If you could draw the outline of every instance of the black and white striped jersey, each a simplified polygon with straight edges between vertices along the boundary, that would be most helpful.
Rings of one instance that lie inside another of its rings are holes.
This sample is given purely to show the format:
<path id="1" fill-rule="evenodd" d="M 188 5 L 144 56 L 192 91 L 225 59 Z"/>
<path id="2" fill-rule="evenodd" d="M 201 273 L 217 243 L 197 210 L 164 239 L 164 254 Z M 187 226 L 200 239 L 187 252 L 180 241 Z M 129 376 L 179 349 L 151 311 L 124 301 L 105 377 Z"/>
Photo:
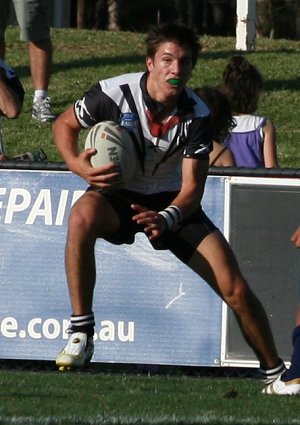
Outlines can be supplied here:
<path id="1" fill-rule="evenodd" d="M 180 190 L 182 161 L 183 157 L 199 158 L 207 158 L 212 148 L 212 136 L 209 111 L 205 103 L 196 95 L 192 89 L 185 88 L 180 97 L 176 108 L 168 120 L 161 124 L 156 123 L 155 116 L 162 110 L 163 105 L 151 98 L 147 92 L 146 87 L 147 73 L 130 73 L 100 81 L 89 89 L 74 105 L 74 110 L 80 125 L 84 128 L 89 128 L 101 121 L 108 120 L 115 121 L 124 126 L 130 131 L 134 141 L 139 164 L 135 176 L 126 189 L 148 194 L 166 191 L 175 191 Z"/>

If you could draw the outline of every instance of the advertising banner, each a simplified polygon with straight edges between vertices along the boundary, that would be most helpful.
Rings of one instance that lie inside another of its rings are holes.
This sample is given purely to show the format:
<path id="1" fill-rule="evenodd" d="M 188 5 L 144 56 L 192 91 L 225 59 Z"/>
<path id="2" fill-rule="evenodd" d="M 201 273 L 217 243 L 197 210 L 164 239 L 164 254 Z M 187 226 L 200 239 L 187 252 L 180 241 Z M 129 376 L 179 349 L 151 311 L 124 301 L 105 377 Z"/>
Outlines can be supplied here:
<path id="1" fill-rule="evenodd" d="M 219 366 L 220 360 L 222 302 L 208 286 L 168 251 L 154 251 L 144 234 L 138 234 L 133 245 L 114 246 L 100 239 L 96 243 L 97 279 L 94 301 L 95 327 L 95 353 L 92 361 L 120 363 L 176 365 Z M 0 359 L 53 360 L 66 343 L 69 316 L 71 312 L 64 269 L 64 253 L 68 215 L 71 207 L 87 187 L 82 179 L 67 171 L 0 170 L 1 181 L 0 188 Z M 209 176 L 202 206 L 211 219 L 223 230 L 224 222 L 224 177 Z"/>

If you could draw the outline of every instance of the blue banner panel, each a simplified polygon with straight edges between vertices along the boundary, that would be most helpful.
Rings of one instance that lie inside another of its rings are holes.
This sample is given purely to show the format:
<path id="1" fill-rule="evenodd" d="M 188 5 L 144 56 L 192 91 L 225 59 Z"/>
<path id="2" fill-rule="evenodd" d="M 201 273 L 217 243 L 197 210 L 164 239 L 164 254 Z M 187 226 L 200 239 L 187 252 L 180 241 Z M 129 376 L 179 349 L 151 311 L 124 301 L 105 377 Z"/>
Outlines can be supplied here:
<path id="1" fill-rule="evenodd" d="M 138 234 L 133 245 L 115 246 L 98 239 L 96 246 L 97 274 L 94 308 L 96 321 L 95 334 L 95 353 L 92 361 L 122 363 L 215 366 L 220 365 L 221 323 L 221 301 L 205 283 L 167 251 L 155 251 L 142 233 Z M 0 281 L 0 359 L 53 360 L 66 343 L 70 306 L 64 270 L 64 252 L 68 214 L 72 205 L 84 191 L 86 187 L 84 180 L 67 171 L 0 170 L 1 175 L 0 194 Z M 203 205 L 206 212 L 223 231 L 224 203 L 224 179 L 212 176 L 208 179 Z"/>

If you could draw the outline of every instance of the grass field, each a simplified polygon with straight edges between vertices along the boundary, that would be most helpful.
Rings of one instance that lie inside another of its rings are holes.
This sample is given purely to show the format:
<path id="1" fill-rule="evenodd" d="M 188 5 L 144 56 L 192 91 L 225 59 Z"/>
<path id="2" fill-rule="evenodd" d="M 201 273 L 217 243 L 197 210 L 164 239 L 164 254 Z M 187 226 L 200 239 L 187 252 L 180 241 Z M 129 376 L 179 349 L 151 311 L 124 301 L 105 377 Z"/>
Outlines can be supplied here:
<path id="1" fill-rule="evenodd" d="M 227 377 L 191 376 L 169 374 L 153 375 L 142 375 L 130 373 L 106 373 L 100 372 L 62 373 L 53 371 L 35 372 L 10 370 L 12 371 L 0 371 L 0 424 L 26 424 L 69 425 L 73 424 L 88 425 L 100 424 L 111 425 L 144 424 L 155 425 L 181 424 L 240 425 L 244 424 L 255 425 L 264 425 L 278 424 L 285 425 L 300 424 L 300 399 L 296 397 L 271 397 L 259 394 L 264 385 L 260 381 L 250 378 Z"/>
<path id="2" fill-rule="evenodd" d="M 60 113 L 85 91 L 91 85 L 101 79 L 117 75 L 126 72 L 144 70 L 144 35 L 136 33 L 65 29 L 57 29 L 52 32 L 54 51 L 54 61 L 50 92 L 55 113 Z M 300 168 L 300 158 L 299 97 L 300 83 L 299 79 L 300 67 L 299 57 L 300 43 L 296 41 L 258 39 L 256 49 L 245 54 L 261 71 L 265 79 L 265 89 L 261 98 L 258 112 L 271 118 L 277 127 L 279 160 L 281 167 Z M 41 146 L 47 154 L 50 161 L 62 161 L 54 148 L 50 124 L 37 124 L 31 118 L 32 89 L 28 66 L 28 57 L 26 45 L 19 41 L 19 29 L 10 27 L 7 36 L 7 61 L 17 69 L 26 89 L 26 96 L 23 114 L 17 120 L 4 122 L 5 145 L 8 154 L 12 156 Z M 190 82 L 190 86 L 216 85 L 220 82 L 223 70 L 231 55 L 235 54 L 235 38 L 212 37 L 204 36 L 200 38 L 204 49 Z"/>
<path id="3" fill-rule="evenodd" d="M 256 379 L 243 377 L 197 374 L 178 372 L 153 374 L 113 371 L 105 367 L 93 367 L 89 370 L 76 373 L 59 373 L 52 367 L 42 367 L 36 370 L 7 367 L 0 367 L 0 424 L 60 424 L 64 425 L 79 424 L 115 424 L 212 424 L 251 425 L 266 424 L 291 425 L 300 423 L 300 397 L 271 397 L 260 395 L 264 384 Z M 88 87 L 99 79 L 125 72 L 143 70 L 143 35 L 135 33 L 113 33 L 101 31 L 53 30 L 54 62 L 50 92 L 55 112 L 61 112 Z M 268 116 L 275 122 L 278 133 L 279 158 L 282 167 L 300 168 L 299 93 L 299 53 L 300 49 L 299 42 L 284 40 L 258 40 L 256 50 L 247 54 L 250 60 L 260 68 L 266 80 L 266 89 L 261 100 L 259 112 Z M 27 51 L 25 45 L 18 40 L 19 30 L 11 27 L 7 34 L 7 61 L 16 68 L 24 84 L 27 93 L 23 113 L 17 120 L 4 122 L 5 147 L 10 156 L 39 147 L 44 149 L 50 161 L 62 161 L 54 148 L 50 124 L 38 124 L 31 119 L 31 80 L 29 75 Z M 214 85 L 219 83 L 224 66 L 235 52 L 235 38 L 216 38 L 203 36 L 203 52 L 191 81 L 191 86 Z"/>

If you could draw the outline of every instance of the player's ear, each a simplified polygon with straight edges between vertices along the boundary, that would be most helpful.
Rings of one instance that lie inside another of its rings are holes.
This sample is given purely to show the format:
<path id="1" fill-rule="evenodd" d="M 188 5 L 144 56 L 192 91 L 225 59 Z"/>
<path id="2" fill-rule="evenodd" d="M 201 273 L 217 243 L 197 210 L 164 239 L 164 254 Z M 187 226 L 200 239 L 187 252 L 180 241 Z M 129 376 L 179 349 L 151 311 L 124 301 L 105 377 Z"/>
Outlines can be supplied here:
<path id="1" fill-rule="evenodd" d="M 146 61 L 145 59 L 147 70 L 150 71 L 153 67 L 153 60 L 152 58 L 148 56 L 147 58 L 146 56 Z"/>

